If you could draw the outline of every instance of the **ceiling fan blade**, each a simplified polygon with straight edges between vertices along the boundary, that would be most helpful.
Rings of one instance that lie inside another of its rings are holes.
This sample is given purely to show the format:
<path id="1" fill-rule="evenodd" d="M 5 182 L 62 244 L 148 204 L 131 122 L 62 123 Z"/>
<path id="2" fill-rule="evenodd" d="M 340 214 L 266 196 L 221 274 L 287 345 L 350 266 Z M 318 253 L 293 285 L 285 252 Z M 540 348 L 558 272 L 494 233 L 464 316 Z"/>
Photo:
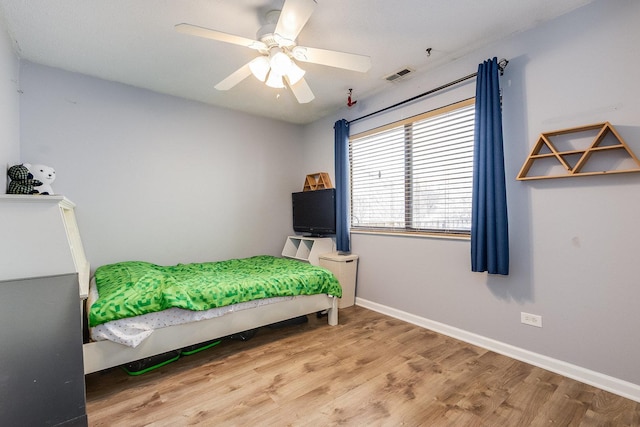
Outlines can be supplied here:
<path id="1" fill-rule="evenodd" d="M 233 73 L 217 84 L 215 85 L 215 89 L 223 91 L 229 90 L 246 78 L 251 75 L 251 71 L 249 65 L 251 63 L 247 63 Z"/>
<path id="2" fill-rule="evenodd" d="M 175 24 L 176 31 L 186 34 L 234 44 L 261 51 L 267 51 L 267 46 L 263 43 L 259 41 L 214 30 L 186 23 Z"/>
<path id="3" fill-rule="evenodd" d="M 278 22 L 276 26 L 275 33 L 281 37 L 294 42 L 316 7 L 316 0 L 285 0 Z"/>
<path id="4" fill-rule="evenodd" d="M 293 56 L 299 61 L 312 63 L 361 72 L 367 72 L 371 66 L 371 58 L 367 56 L 336 51 L 300 46 L 296 46 L 292 52 Z"/>
<path id="5" fill-rule="evenodd" d="M 288 78 L 285 77 L 290 88 L 299 103 L 302 104 L 308 103 L 315 99 L 315 95 L 313 93 L 304 78 L 302 78 L 294 85 L 289 84 Z"/>

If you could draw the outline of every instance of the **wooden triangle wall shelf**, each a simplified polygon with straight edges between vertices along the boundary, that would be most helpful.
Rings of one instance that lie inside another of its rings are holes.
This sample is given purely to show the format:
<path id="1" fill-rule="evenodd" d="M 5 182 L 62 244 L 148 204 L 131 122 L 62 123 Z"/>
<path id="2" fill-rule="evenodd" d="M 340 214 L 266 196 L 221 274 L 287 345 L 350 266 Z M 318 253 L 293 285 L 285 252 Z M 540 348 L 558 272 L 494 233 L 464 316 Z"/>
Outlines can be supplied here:
<path id="1" fill-rule="evenodd" d="M 303 191 L 311 191 L 316 190 L 333 188 L 330 178 L 328 173 L 324 172 L 317 173 L 306 175 L 305 183 L 303 187 Z"/>
<path id="2" fill-rule="evenodd" d="M 517 176 L 517 180 L 527 180 L 599 175 L 618 173 L 640 172 L 640 162 L 615 129 L 609 122 L 596 124 L 549 132 L 541 134 L 539 138 Z M 577 139 L 587 140 L 587 145 L 581 148 L 572 146 L 571 136 Z M 566 145 L 562 149 L 558 149 L 562 144 Z"/>

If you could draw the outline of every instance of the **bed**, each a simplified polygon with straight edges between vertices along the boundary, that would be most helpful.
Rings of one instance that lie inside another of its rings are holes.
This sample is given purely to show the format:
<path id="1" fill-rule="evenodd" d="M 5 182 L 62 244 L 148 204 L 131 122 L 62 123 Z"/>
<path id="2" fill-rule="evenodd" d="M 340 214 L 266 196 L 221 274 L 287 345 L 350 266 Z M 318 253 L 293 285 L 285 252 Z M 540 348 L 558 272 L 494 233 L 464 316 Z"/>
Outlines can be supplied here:
<path id="1" fill-rule="evenodd" d="M 257 328 L 312 313 L 327 311 L 329 325 L 338 325 L 338 300 L 342 292 L 336 277 L 327 270 L 296 260 L 262 255 L 254 257 L 207 263 L 183 264 L 167 267 L 136 261 L 112 264 L 98 268 L 92 280 L 86 304 L 91 341 L 84 344 L 84 370 L 86 374 Z"/>

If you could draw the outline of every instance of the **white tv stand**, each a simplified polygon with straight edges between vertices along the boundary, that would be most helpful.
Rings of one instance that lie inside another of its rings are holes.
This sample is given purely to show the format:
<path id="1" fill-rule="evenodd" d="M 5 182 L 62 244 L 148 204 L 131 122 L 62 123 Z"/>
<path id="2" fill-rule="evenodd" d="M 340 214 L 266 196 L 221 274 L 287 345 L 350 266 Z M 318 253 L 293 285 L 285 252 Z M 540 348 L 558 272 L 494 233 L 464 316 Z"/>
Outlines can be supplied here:
<path id="1" fill-rule="evenodd" d="M 319 265 L 319 255 L 329 253 L 334 251 L 334 243 L 333 238 L 327 237 L 288 236 L 286 240 L 282 253 L 282 256 L 299 260 L 304 261 L 317 266 Z"/>

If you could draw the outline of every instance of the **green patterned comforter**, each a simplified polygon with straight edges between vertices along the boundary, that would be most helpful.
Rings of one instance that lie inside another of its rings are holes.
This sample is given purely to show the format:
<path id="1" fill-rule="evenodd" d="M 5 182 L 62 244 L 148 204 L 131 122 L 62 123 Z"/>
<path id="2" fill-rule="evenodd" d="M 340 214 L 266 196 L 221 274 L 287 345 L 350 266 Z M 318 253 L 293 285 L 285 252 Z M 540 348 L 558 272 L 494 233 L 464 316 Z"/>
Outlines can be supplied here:
<path id="1" fill-rule="evenodd" d="M 163 310 L 173 307 L 197 311 L 230 305 L 252 300 L 282 296 L 325 294 L 342 297 L 342 290 L 335 276 L 325 269 L 294 260 L 267 256 L 257 256 L 249 258 L 206 263 L 180 264 L 173 266 L 161 266 L 139 261 L 124 262 L 102 266 L 95 271 L 95 278 L 99 297 L 90 308 L 89 323 L 91 327 L 110 321 Z"/>

